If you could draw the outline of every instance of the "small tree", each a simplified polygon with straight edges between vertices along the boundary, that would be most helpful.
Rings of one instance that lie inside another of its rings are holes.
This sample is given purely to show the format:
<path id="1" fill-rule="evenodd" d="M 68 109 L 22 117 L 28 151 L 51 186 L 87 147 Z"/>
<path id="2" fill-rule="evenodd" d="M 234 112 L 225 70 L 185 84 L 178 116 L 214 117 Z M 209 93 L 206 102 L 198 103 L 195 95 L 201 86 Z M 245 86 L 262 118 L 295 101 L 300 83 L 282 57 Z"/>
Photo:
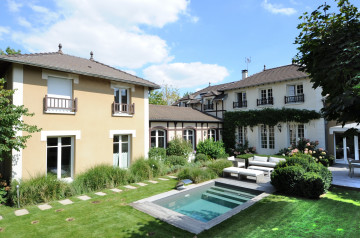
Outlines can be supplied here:
<path id="1" fill-rule="evenodd" d="M 16 90 L 11 90 L 5 89 L 5 80 L 0 78 L 0 161 L 2 161 L 6 158 L 10 158 L 13 149 L 17 151 L 26 147 L 26 141 L 32 136 L 29 134 L 40 131 L 40 129 L 33 125 L 29 125 L 23 122 L 20 117 L 27 116 L 33 116 L 33 113 L 29 113 L 27 107 L 26 109 L 23 105 L 19 106 L 13 105 L 11 102 L 11 98 L 15 91 Z M 21 136 L 17 135 L 17 131 L 27 132 L 28 134 Z"/>
<path id="2" fill-rule="evenodd" d="M 164 99 L 163 97 L 163 93 L 160 91 L 151 91 L 149 97 L 149 104 L 160 105 L 167 105 L 167 103 Z"/>

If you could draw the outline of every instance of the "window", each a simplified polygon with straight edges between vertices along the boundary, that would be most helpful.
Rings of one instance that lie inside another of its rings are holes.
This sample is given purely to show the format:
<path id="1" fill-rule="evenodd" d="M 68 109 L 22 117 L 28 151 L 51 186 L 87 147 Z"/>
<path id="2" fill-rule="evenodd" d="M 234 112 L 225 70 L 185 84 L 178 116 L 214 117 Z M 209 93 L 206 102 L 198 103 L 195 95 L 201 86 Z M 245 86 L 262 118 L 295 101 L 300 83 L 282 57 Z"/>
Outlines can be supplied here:
<path id="1" fill-rule="evenodd" d="M 166 132 L 163 130 L 154 130 L 152 131 L 151 132 L 151 147 L 155 147 L 166 148 Z"/>
<path id="2" fill-rule="evenodd" d="M 65 178 L 73 178 L 74 150 L 74 137 L 47 137 L 47 174 L 51 174 L 55 175 L 58 179 Z"/>
<path id="3" fill-rule="evenodd" d="M 234 106 L 234 108 L 238 108 L 247 107 L 246 92 L 239 92 L 241 93 L 237 93 L 237 102 L 234 102 L 233 108 Z"/>
<path id="4" fill-rule="evenodd" d="M 285 96 L 285 104 L 290 103 L 304 102 L 303 85 L 301 84 L 297 85 L 288 85 L 287 88 L 287 95 L 289 96 Z"/>
<path id="5" fill-rule="evenodd" d="M 194 130 L 188 129 L 187 129 L 183 131 L 183 139 L 189 141 L 190 141 L 191 145 L 192 143 L 193 149 L 195 148 L 194 137 L 195 135 Z"/>
<path id="6" fill-rule="evenodd" d="M 303 139 L 305 137 L 304 134 L 304 124 L 297 124 L 299 125 L 291 124 L 293 125 L 289 125 L 289 141 L 290 145 L 295 144 L 299 139 Z"/>
<path id="7" fill-rule="evenodd" d="M 69 112 L 76 111 L 75 104 L 73 100 L 72 101 L 73 96 L 72 91 L 72 79 L 61 78 L 49 76 L 47 79 L 47 94 L 45 98 L 44 107 L 44 111 L 65 112 Z"/>
<path id="8" fill-rule="evenodd" d="M 208 132 L 208 138 L 213 138 L 214 141 L 216 141 L 216 130 L 214 129 L 209 129 Z"/>
<path id="9" fill-rule="evenodd" d="M 119 88 L 114 88 L 114 97 L 113 110 L 113 114 L 120 113 L 129 113 L 133 114 L 134 112 L 134 105 L 130 105 L 130 100 L 129 89 Z"/>
<path id="10" fill-rule="evenodd" d="M 113 163 L 114 167 L 127 168 L 129 167 L 130 163 L 130 136 L 128 135 L 114 135 L 113 140 Z"/>
<path id="11" fill-rule="evenodd" d="M 247 127 L 240 126 L 239 128 L 238 126 L 238 141 L 240 145 L 244 145 L 246 143 L 247 139 Z"/>
<path id="12" fill-rule="evenodd" d="M 273 149 L 275 148 L 275 141 L 274 130 L 274 126 L 261 125 L 260 132 L 260 136 L 261 148 L 268 149 L 266 148 Z"/>
<path id="13" fill-rule="evenodd" d="M 211 99 L 206 99 L 205 102 L 204 108 L 205 110 L 209 110 L 213 109 L 213 104 Z"/>
<path id="14" fill-rule="evenodd" d="M 270 88 L 268 89 L 261 89 L 260 92 L 260 99 L 257 99 L 257 106 L 262 105 L 274 104 L 273 103 L 273 96 L 272 89 Z"/>

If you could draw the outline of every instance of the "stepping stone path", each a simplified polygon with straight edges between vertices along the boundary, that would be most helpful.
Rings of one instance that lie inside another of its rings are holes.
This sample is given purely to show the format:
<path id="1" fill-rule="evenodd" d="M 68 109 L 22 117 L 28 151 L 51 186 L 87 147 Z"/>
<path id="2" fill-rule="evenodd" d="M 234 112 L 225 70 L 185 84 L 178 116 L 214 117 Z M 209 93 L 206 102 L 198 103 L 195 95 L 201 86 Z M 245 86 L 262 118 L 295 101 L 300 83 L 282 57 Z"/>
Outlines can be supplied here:
<path id="1" fill-rule="evenodd" d="M 117 192 L 122 192 L 122 190 L 115 188 L 114 189 L 110 189 L 111 191 L 115 192 L 119 193 Z"/>
<path id="2" fill-rule="evenodd" d="M 175 176 L 170 176 L 170 175 L 167 177 L 174 179 L 178 178 Z"/>
<path id="3" fill-rule="evenodd" d="M 91 199 L 92 198 L 86 195 L 83 195 L 78 197 L 77 198 L 84 201 L 87 200 Z"/>
<path id="4" fill-rule="evenodd" d="M 149 184 L 141 183 L 141 182 L 136 184 L 140 185 L 138 186 L 147 186 Z"/>
<path id="5" fill-rule="evenodd" d="M 126 187 L 124 188 L 133 189 L 138 189 L 136 187 L 129 185 L 127 185 L 123 187 Z"/>
<path id="6" fill-rule="evenodd" d="M 4 219 L 2 218 L 4 217 L 0 216 L 0 220 Z"/>
<path id="7" fill-rule="evenodd" d="M 162 178 L 157 178 L 160 180 L 165 181 L 169 180 L 170 179 Z"/>
<path id="8" fill-rule="evenodd" d="M 102 192 L 96 192 L 95 194 L 99 196 L 103 196 L 108 195 L 106 193 Z"/>
<path id="9" fill-rule="evenodd" d="M 147 181 L 154 184 L 159 183 L 156 181 L 151 180 Z"/>
<path id="10" fill-rule="evenodd" d="M 16 210 L 15 213 L 16 216 L 23 216 L 24 215 L 29 214 L 28 210 L 24 209 L 20 209 L 22 210 Z"/>
<path id="11" fill-rule="evenodd" d="M 37 206 L 40 210 L 47 210 L 52 208 L 53 207 L 47 204 L 42 204 Z"/>
<path id="12" fill-rule="evenodd" d="M 67 199 L 63 200 L 57 201 L 63 205 L 68 205 L 73 203 L 70 199 Z"/>

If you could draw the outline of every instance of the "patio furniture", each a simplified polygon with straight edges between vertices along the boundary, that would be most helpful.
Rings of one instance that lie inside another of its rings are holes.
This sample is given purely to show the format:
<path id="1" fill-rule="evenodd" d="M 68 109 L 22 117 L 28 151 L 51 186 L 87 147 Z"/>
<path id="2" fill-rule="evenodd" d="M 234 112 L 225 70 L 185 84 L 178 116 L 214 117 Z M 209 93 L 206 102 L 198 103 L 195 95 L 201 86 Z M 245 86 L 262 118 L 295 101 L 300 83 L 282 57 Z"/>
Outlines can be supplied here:
<path id="1" fill-rule="evenodd" d="M 360 161 L 357 161 L 353 159 L 351 159 L 347 157 L 348 164 L 349 168 L 349 177 L 350 175 L 351 179 L 354 174 L 354 169 L 356 168 L 360 168 Z"/>
<path id="2" fill-rule="evenodd" d="M 234 167 L 227 167 L 229 168 L 224 168 L 223 173 L 223 177 L 226 177 L 226 175 L 233 174 L 237 174 L 239 180 L 242 179 L 246 178 L 247 176 L 256 177 L 256 183 L 263 183 L 264 181 L 264 172 L 262 171 L 249 169 Z"/>
<path id="3" fill-rule="evenodd" d="M 228 156 L 228 160 L 232 162 L 235 168 L 236 167 L 241 167 L 245 168 L 245 159 L 236 158 L 233 156 L 229 157 Z"/>
<path id="4" fill-rule="evenodd" d="M 249 166 L 248 169 L 257 170 L 263 171 L 267 173 L 268 177 L 270 177 L 270 175 L 273 171 L 275 169 L 270 167 L 254 166 Z"/>
<path id="5" fill-rule="evenodd" d="M 249 162 L 249 166 L 253 166 L 268 167 L 274 168 L 276 165 L 278 163 L 282 161 L 287 161 L 283 158 L 271 157 L 267 158 L 269 157 L 256 156 L 256 154 L 254 157 L 250 157 L 248 160 Z"/>

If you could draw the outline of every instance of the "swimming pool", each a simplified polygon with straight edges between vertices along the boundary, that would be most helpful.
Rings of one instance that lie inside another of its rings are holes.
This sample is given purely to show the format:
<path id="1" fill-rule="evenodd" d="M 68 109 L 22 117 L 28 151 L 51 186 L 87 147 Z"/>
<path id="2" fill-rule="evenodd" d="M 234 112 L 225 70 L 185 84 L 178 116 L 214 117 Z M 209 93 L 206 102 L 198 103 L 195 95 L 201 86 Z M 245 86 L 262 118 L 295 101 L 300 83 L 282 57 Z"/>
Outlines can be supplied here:
<path id="1" fill-rule="evenodd" d="M 198 234 L 203 231 L 209 229 L 245 209 L 265 197 L 269 195 L 270 190 L 266 189 L 266 186 L 219 178 L 214 181 L 210 181 L 199 184 L 194 184 L 187 186 L 187 189 L 181 191 L 173 190 L 134 202 L 130 204 L 134 208 L 175 226 L 193 233 Z"/>
<path id="2" fill-rule="evenodd" d="M 192 190 L 177 196 L 173 196 L 161 199 L 154 202 L 156 204 L 188 216 L 203 222 L 207 222 L 221 215 L 246 202 L 262 193 L 263 192 L 258 191 L 217 182 Z"/>

